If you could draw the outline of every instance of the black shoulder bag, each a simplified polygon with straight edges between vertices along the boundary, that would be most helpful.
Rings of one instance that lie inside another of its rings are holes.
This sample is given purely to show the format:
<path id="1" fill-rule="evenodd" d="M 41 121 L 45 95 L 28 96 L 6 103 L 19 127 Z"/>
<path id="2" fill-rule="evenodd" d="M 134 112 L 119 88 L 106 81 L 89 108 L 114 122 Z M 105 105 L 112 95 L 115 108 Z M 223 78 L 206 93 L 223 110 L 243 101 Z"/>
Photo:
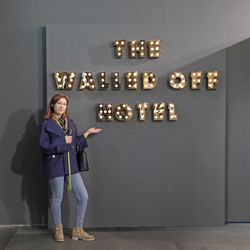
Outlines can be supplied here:
<path id="1" fill-rule="evenodd" d="M 79 146 L 77 146 L 77 151 L 76 155 L 78 166 L 80 172 L 89 171 L 89 166 L 87 156 L 87 154 L 85 150 L 83 151 L 80 150 Z"/>

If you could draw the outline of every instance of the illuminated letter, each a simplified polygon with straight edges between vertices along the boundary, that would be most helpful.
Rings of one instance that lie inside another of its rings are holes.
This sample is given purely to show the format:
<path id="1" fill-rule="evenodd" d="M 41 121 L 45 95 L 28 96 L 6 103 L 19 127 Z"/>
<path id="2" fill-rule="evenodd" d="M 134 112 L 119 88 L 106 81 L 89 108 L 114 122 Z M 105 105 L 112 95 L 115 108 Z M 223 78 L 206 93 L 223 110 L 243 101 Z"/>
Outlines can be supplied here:
<path id="1" fill-rule="evenodd" d="M 163 102 L 159 103 L 154 103 L 153 106 L 153 120 L 164 120 L 165 118 L 165 103 Z"/>
<path id="2" fill-rule="evenodd" d="M 113 72 L 112 77 L 112 89 L 119 90 L 121 89 L 121 85 L 119 81 L 119 72 Z"/>
<path id="3" fill-rule="evenodd" d="M 152 40 L 148 41 L 148 48 L 149 46 L 148 50 L 149 48 L 148 54 L 149 52 L 149 58 L 159 58 L 160 56 L 160 42 L 162 41 L 158 40 Z"/>
<path id="4" fill-rule="evenodd" d="M 202 80 L 202 71 L 198 71 L 200 72 L 193 72 L 190 74 L 191 82 L 191 89 L 199 89 L 198 86 L 198 84 L 200 84 Z"/>
<path id="5" fill-rule="evenodd" d="M 141 103 L 137 104 L 137 109 L 139 109 L 139 119 L 142 121 L 144 121 L 146 117 L 145 112 L 145 110 L 149 108 L 149 103 L 148 103 L 144 102 L 146 103 Z"/>
<path id="6" fill-rule="evenodd" d="M 143 82 L 143 89 L 152 89 L 156 86 L 157 82 L 157 75 L 156 77 L 155 73 L 151 72 L 144 72 L 143 74 L 142 72 Z"/>
<path id="7" fill-rule="evenodd" d="M 131 90 L 133 89 L 137 89 L 138 87 L 138 71 L 134 71 L 132 72 L 127 72 L 126 75 L 127 89 Z"/>
<path id="8" fill-rule="evenodd" d="M 54 76 L 56 81 L 57 89 L 66 89 L 71 90 L 73 87 L 75 75 L 75 72 L 61 72 L 63 73 L 58 72 L 54 72 Z"/>
<path id="9" fill-rule="evenodd" d="M 176 72 L 172 73 L 169 77 L 169 83 L 172 88 L 177 89 L 182 89 L 186 86 L 187 82 L 186 76 L 181 72 Z"/>
<path id="10" fill-rule="evenodd" d="M 115 116 L 118 120 L 123 121 L 127 121 L 131 119 L 133 115 L 132 107 L 127 104 L 121 104 L 119 105 L 118 105 L 115 111 Z"/>
<path id="11" fill-rule="evenodd" d="M 177 120 L 177 114 L 175 112 L 175 105 L 173 103 L 169 103 L 168 105 L 169 115 L 169 120 Z"/>
<path id="12" fill-rule="evenodd" d="M 116 40 L 113 42 L 113 46 L 117 47 L 116 48 L 115 52 L 116 56 L 116 57 L 121 58 L 122 58 L 123 54 L 123 52 L 122 48 L 125 46 L 126 40 Z"/>
<path id="13" fill-rule="evenodd" d="M 82 90 L 86 88 L 90 89 L 91 90 L 95 90 L 96 88 L 93 77 L 91 72 L 83 72 L 82 74 L 82 78 L 80 84 L 79 89 Z"/>
<path id="14" fill-rule="evenodd" d="M 106 82 L 106 73 L 104 72 L 100 72 L 99 75 L 99 89 L 106 90 L 108 88 L 109 84 L 109 83 Z"/>
<path id="15" fill-rule="evenodd" d="M 98 104 L 97 108 L 98 118 L 99 120 L 103 121 L 106 116 L 106 120 L 108 121 L 112 120 L 112 105 L 113 104 L 110 103 L 106 104 L 106 108 L 105 106 L 104 108 L 105 104 Z"/>
<path id="16" fill-rule="evenodd" d="M 207 87 L 209 90 L 214 89 L 215 89 L 215 84 L 218 84 L 219 76 L 219 71 L 215 70 L 217 71 L 212 72 L 208 72 L 207 74 L 208 82 Z"/>
<path id="17" fill-rule="evenodd" d="M 130 57 L 132 58 L 136 58 L 137 53 L 139 53 L 139 57 L 142 58 L 144 58 L 145 54 L 145 40 L 140 40 L 140 42 L 138 42 L 135 40 L 131 40 L 130 43 Z"/>

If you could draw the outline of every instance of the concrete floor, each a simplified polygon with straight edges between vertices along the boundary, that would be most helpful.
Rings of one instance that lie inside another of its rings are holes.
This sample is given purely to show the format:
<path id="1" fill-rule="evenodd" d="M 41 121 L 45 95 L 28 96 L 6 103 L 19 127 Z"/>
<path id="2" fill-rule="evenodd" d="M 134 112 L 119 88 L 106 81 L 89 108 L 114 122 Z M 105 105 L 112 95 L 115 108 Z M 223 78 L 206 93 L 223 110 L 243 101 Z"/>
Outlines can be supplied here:
<path id="1" fill-rule="evenodd" d="M 94 229 L 90 232 L 96 237 L 96 240 L 91 242 L 81 241 L 73 241 L 71 238 L 71 230 L 64 230 L 65 238 L 65 242 L 61 243 L 54 242 L 53 233 L 47 229 L 39 227 L 15 226 L 0 226 L 0 249 L 17 250 L 52 250 L 63 249 L 67 250 L 72 249 L 76 250 L 80 249 L 93 250 L 175 250 L 250 250 L 250 224 L 231 224 L 223 227 L 205 228 L 181 228 L 175 229 L 171 228 L 123 229 Z"/>

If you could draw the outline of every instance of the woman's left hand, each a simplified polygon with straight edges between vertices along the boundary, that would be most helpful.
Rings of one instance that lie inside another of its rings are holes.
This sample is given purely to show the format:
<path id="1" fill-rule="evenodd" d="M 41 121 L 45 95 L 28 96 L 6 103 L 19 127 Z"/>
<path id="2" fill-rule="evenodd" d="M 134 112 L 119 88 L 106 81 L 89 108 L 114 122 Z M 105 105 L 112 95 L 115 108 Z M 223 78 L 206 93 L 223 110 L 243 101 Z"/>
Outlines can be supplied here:
<path id="1" fill-rule="evenodd" d="M 88 128 L 87 132 L 84 133 L 86 137 L 90 134 L 93 133 L 98 133 L 102 131 L 102 129 L 98 129 L 98 128 L 93 127 L 89 129 Z"/>

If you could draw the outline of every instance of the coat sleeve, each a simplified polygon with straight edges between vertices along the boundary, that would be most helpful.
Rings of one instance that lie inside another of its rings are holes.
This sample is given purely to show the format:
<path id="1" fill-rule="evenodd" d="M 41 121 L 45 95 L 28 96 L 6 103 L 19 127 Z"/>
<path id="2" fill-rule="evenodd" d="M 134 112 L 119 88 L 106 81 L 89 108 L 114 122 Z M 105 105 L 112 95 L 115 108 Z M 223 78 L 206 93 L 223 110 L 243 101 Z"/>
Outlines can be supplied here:
<path id="1" fill-rule="evenodd" d="M 64 136 L 58 136 L 57 138 L 53 138 L 53 140 L 51 140 L 47 131 L 46 132 L 46 127 L 43 123 L 41 130 L 40 136 L 39 143 L 42 149 L 45 154 L 58 154 L 66 152 L 68 149 L 68 147 Z"/>

